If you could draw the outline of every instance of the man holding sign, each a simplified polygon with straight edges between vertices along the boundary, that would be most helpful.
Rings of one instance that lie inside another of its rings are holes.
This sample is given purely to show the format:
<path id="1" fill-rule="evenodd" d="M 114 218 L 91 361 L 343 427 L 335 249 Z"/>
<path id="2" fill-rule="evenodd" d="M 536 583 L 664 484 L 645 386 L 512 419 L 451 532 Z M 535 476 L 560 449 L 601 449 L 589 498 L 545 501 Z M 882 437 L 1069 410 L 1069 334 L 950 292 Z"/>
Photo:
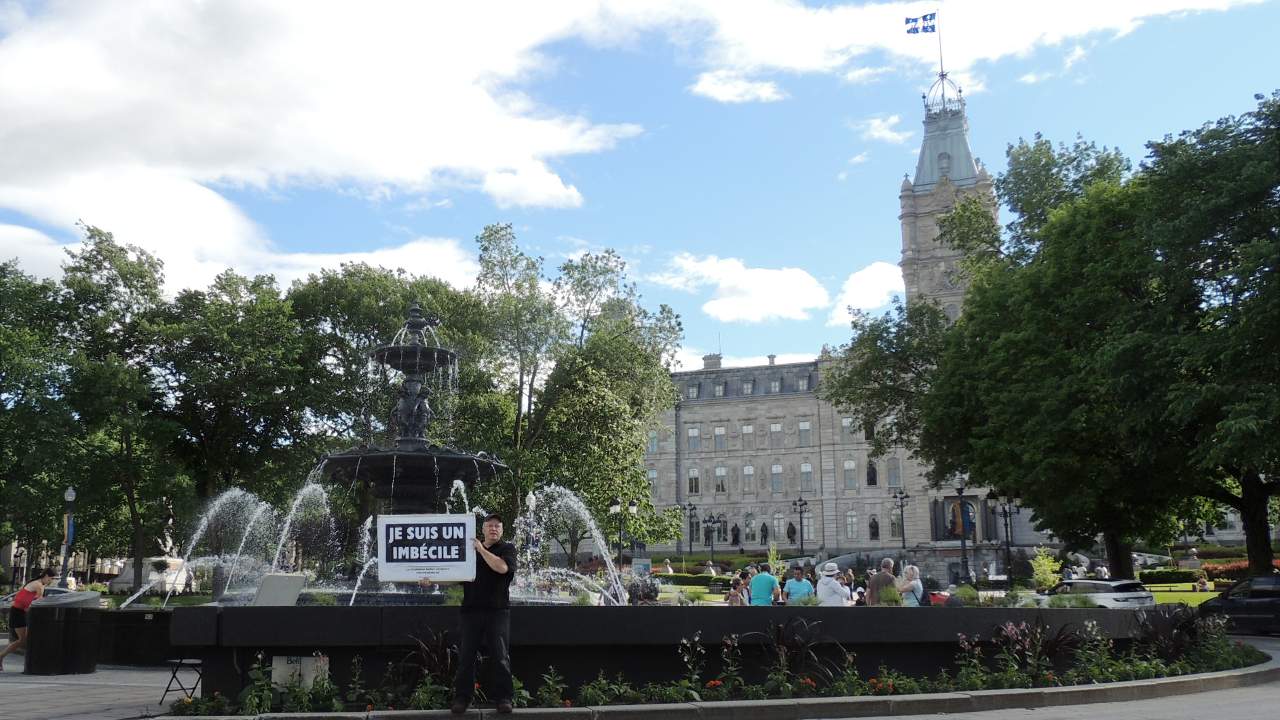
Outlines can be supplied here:
<path id="1" fill-rule="evenodd" d="M 502 540 L 503 524 L 501 517 L 495 514 L 484 517 L 482 525 L 483 539 L 472 539 L 476 559 L 474 580 L 462 583 L 464 591 L 460 617 L 460 644 L 451 713 L 458 714 L 466 712 L 474 695 L 477 653 L 481 644 L 487 646 L 493 673 L 489 689 L 496 701 L 498 713 L 511 713 L 514 691 L 509 653 L 510 619 L 509 587 L 516 570 L 516 551 L 514 545 Z M 430 583 L 429 578 L 419 582 Z"/>

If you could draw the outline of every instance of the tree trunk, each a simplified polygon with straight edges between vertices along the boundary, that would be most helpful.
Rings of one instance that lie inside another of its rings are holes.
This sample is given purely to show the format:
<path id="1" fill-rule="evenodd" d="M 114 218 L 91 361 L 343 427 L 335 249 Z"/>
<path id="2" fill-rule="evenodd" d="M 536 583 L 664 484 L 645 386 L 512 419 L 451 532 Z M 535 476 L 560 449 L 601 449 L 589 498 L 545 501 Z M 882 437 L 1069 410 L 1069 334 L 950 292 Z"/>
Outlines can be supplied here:
<path id="1" fill-rule="evenodd" d="M 1240 479 L 1242 502 L 1238 509 L 1241 515 L 1242 525 L 1245 536 L 1250 575 L 1267 575 L 1272 573 L 1274 555 L 1271 543 L 1268 510 L 1270 496 L 1259 475 L 1252 471 L 1247 471 Z"/>
<path id="2" fill-rule="evenodd" d="M 1109 569 L 1112 579 L 1127 579 L 1135 577 L 1132 559 L 1132 544 L 1119 536 L 1111 533 L 1103 533 L 1104 546 L 1106 550 Z"/>

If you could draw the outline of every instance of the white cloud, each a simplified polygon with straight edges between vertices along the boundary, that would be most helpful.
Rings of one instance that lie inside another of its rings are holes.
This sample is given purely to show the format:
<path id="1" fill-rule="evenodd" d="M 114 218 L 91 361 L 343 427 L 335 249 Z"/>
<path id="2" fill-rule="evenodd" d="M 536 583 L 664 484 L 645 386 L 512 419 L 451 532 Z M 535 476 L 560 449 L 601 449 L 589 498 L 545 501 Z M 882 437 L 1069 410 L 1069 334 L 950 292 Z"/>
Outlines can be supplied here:
<path id="1" fill-rule="evenodd" d="M 874 140 L 897 144 L 905 143 L 914 133 L 913 131 L 897 130 L 895 129 L 902 119 L 900 115 L 895 114 L 887 117 L 872 117 L 854 124 L 853 128 L 861 132 L 861 138 L 865 140 Z"/>
<path id="2" fill-rule="evenodd" d="M 1025 84 L 1036 84 L 1052 77 L 1052 73 L 1039 73 L 1029 72 L 1019 77 L 1018 81 Z"/>
<path id="3" fill-rule="evenodd" d="M 893 67 L 858 67 L 845 72 L 844 79 L 851 84 L 868 84 L 878 81 L 884 75 L 893 71 Z"/>
<path id="4" fill-rule="evenodd" d="M 354 11 L 348 5 L 265 0 L 15 3 L 0 3 L 0 208 L 38 219 L 63 243 L 74 238 L 77 218 L 114 231 L 121 240 L 156 250 L 168 263 L 173 283 L 199 282 L 225 267 L 272 267 L 279 249 L 222 191 L 231 188 L 270 194 L 300 187 L 342 191 L 375 202 L 483 191 L 499 206 L 579 207 L 591 192 L 563 179 L 557 166 L 572 155 L 605 152 L 643 131 L 625 118 L 609 124 L 540 103 L 527 88 L 560 68 L 559 46 L 576 39 L 603 50 L 633 46 L 646 34 L 665 38 L 694 69 L 693 91 L 723 102 L 774 101 L 785 97 L 774 76 L 822 73 L 864 83 L 894 69 L 910 73 L 934 66 L 936 45 L 902 32 L 902 18 L 918 9 L 918 2 L 812 7 L 794 0 L 531 3 L 373 3 Z M 1151 18 L 1221 10 L 1257 0 L 1085 0 L 1073 3 L 1027 3 L 1022 0 L 952 0 L 938 17 L 948 35 L 947 62 L 970 95 L 982 89 L 973 67 L 1047 47 L 1066 47 L 1102 33 L 1123 36 Z M 867 129 L 894 143 L 907 137 L 886 120 Z M 39 265 L 46 243 L 19 249 L 24 263 Z M 875 56 L 878 67 L 859 64 Z"/>
<path id="5" fill-rule="evenodd" d="M 689 89 L 693 93 L 726 103 L 765 102 L 775 102 L 783 99 L 787 96 L 773 82 L 749 80 L 734 72 L 722 71 L 703 72 Z"/>
<path id="6" fill-rule="evenodd" d="M 675 370 L 697 370 L 703 367 L 702 357 L 710 352 L 691 347 L 681 347 L 677 352 L 675 358 Z M 722 355 L 721 367 L 730 368 L 761 366 L 769 365 L 767 355 L 740 356 L 728 355 Z M 811 362 L 817 357 L 817 353 L 776 353 L 775 364 L 783 364 L 805 362 Z"/>
<path id="7" fill-rule="evenodd" d="M 702 310 L 711 317 L 724 322 L 758 323 L 774 319 L 808 320 L 810 310 L 828 307 L 830 300 L 826 290 L 809 272 L 796 268 L 750 268 L 737 258 L 722 258 L 712 255 L 700 258 L 688 253 L 680 253 L 673 258 L 666 272 L 648 277 L 651 282 L 690 293 L 707 286 L 714 288 L 713 298 L 702 305 Z"/>
<path id="8" fill-rule="evenodd" d="M 847 162 L 850 165 L 857 165 L 865 163 L 869 160 L 869 154 L 866 150 L 849 158 Z"/>
<path id="9" fill-rule="evenodd" d="M 1077 44 L 1072 49 L 1064 59 L 1063 67 L 1064 71 L 1069 70 L 1086 56 L 1086 52 L 1082 46 Z"/>
<path id="10" fill-rule="evenodd" d="M 873 310 L 889 304 L 893 296 L 904 292 L 905 288 L 900 269 L 897 265 L 881 261 L 877 261 L 853 273 L 846 279 L 830 313 L 826 325 L 831 326 L 843 326 L 849 323 L 849 308 L 864 310 Z"/>
<path id="11" fill-rule="evenodd" d="M 836 178 L 837 181 L 842 182 L 846 181 L 848 177 L 848 171 L 841 171 L 837 173 Z"/>
<path id="12" fill-rule="evenodd" d="M 0 224 L 0 262 L 6 262 L 20 257 L 23 272 L 42 278 L 56 278 L 61 276 L 60 264 L 66 257 L 63 248 L 53 239 L 35 229 L 14 225 Z"/>

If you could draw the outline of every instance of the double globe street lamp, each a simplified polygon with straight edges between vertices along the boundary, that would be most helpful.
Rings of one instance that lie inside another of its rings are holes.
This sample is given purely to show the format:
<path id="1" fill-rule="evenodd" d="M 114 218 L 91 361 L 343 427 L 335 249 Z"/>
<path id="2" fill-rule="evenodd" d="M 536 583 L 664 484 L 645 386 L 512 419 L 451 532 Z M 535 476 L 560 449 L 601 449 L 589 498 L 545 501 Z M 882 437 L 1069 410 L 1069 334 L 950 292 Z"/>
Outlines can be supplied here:
<path id="1" fill-rule="evenodd" d="M 1005 545 L 1006 573 L 1008 579 L 1009 587 L 1013 588 L 1014 575 L 1011 550 L 1012 530 L 1012 517 L 1019 514 L 1021 509 L 1018 503 L 1018 498 L 1005 495 L 998 495 L 993 489 L 987 496 L 988 501 L 995 504 L 996 512 L 1002 519 L 1003 524 Z"/>
<path id="2" fill-rule="evenodd" d="M 620 573 L 623 562 L 623 547 L 625 527 L 627 515 L 635 516 L 638 512 L 638 504 L 633 498 L 625 507 L 626 512 L 624 514 L 624 507 L 620 498 L 615 497 L 612 502 L 609 508 L 609 515 L 619 515 L 618 569 Z"/>
<path id="3" fill-rule="evenodd" d="M 904 490 L 900 488 L 892 493 L 890 497 L 898 512 L 899 532 L 902 544 L 902 549 L 906 551 L 905 524 L 905 508 L 909 502 L 911 496 Z"/>
<path id="4" fill-rule="evenodd" d="M 799 516 L 800 524 L 799 522 L 800 552 L 802 558 L 805 554 L 804 548 L 805 530 L 805 515 L 808 510 L 809 503 L 801 497 L 792 502 L 792 508 Z"/>
<path id="5" fill-rule="evenodd" d="M 68 486 L 63 494 L 66 505 L 66 513 L 62 564 L 59 587 L 68 588 L 68 568 L 69 558 L 74 539 L 74 503 L 76 499 L 76 492 L 74 487 Z"/>

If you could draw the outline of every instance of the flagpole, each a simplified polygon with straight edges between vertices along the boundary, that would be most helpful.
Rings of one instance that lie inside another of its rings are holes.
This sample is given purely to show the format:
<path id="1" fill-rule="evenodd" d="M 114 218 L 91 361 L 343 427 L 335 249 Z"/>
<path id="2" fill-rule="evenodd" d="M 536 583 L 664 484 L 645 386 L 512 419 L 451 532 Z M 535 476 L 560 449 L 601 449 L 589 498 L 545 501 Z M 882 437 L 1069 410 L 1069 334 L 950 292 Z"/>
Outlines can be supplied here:
<path id="1" fill-rule="evenodd" d="M 942 42 L 942 38 L 936 15 L 938 10 L 935 10 L 934 21 L 935 27 L 935 31 L 938 37 L 939 57 L 939 76 L 940 80 L 945 80 L 946 76 L 943 61 Z M 942 111 L 946 109 L 945 95 L 946 83 L 942 81 L 941 86 Z"/>

